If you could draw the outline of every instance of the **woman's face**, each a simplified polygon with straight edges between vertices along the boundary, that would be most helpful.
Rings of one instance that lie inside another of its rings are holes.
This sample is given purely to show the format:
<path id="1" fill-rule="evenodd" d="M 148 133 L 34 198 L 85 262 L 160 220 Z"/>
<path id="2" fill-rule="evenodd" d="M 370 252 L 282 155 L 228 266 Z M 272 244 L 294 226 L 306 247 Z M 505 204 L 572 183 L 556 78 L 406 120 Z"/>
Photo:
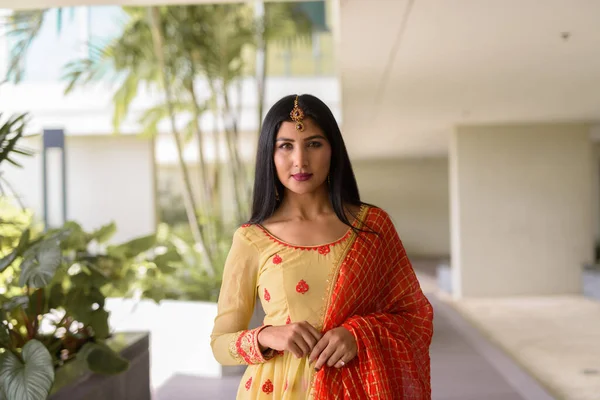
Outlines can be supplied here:
<path id="1" fill-rule="evenodd" d="M 311 119 L 307 118 L 303 121 L 305 129 L 301 132 L 295 129 L 295 122 L 283 122 L 276 137 L 274 153 L 274 161 L 278 178 L 285 188 L 295 193 L 302 194 L 313 192 L 326 182 L 329 172 L 331 156 L 331 147 L 320 127 Z"/>

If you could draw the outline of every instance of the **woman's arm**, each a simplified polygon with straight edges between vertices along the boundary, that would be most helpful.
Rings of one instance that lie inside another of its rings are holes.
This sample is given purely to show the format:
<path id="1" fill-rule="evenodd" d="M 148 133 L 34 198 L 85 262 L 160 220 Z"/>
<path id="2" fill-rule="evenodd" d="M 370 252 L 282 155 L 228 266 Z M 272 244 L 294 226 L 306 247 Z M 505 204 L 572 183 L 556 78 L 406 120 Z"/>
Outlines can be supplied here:
<path id="1" fill-rule="evenodd" d="M 225 264 L 221 289 L 218 302 L 218 312 L 211 337 L 211 346 L 216 360 L 223 365 L 252 364 L 258 364 L 263 363 L 273 356 L 272 351 L 262 352 L 258 342 L 258 335 L 265 326 L 248 331 L 248 326 L 255 307 L 259 253 L 257 248 L 244 234 L 244 228 L 240 228 L 234 233 L 232 245 Z"/>

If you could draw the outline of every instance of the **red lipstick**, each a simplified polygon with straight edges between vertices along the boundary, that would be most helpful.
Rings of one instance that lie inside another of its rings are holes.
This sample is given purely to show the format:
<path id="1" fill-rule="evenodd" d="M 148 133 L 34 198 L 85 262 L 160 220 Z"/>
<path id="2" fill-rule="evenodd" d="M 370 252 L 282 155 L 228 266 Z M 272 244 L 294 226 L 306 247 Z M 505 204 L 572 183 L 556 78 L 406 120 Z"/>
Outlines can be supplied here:
<path id="1" fill-rule="evenodd" d="M 293 178 L 298 181 L 306 181 L 310 179 L 313 175 L 314 174 L 304 173 L 300 173 L 298 174 L 292 175 Z"/>

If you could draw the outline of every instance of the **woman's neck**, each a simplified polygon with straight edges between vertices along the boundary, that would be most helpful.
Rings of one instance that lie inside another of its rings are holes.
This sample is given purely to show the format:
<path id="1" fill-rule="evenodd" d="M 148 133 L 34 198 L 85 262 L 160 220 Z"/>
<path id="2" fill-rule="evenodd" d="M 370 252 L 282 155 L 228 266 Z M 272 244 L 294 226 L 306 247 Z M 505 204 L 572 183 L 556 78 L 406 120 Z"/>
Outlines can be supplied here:
<path id="1" fill-rule="evenodd" d="M 314 192 L 303 194 L 299 194 L 288 191 L 286 191 L 283 201 L 278 210 L 279 216 L 284 219 L 307 220 L 313 220 L 324 214 L 329 214 L 333 212 L 333 208 L 330 201 L 329 196 L 325 187 L 324 187 Z"/>

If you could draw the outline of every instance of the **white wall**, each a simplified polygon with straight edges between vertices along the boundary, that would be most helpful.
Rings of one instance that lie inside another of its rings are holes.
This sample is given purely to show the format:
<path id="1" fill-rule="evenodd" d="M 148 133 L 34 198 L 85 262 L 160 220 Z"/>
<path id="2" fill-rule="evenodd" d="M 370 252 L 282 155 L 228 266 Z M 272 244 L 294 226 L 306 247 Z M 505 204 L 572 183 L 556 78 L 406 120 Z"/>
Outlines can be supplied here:
<path id="1" fill-rule="evenodd" d="M 361 160 L 353 161 L 353 166 L 363 200 L 383 208 L 391 215 L 405 247 L 410 257 L 448 257 L 450 253 L 449 220 L 448 163 L 448 158 L 414 158 L 379 160 Z"/>
<path id="2" fill-rule="evenodd" d="M 594 167 L 592 145 L 589 138 L 589 126 L 582 124 L 540 124 L 531 125 L 459 127 L 453 136 L 450 157 L 452 252 L 453 286 L 457 297 L 481 296 L 538 295 L 581 293 L 581 268 L 583 263 L 591 261 L 595 228 L 592 177 Z"/>
<path id="3" fill-rule="evenodd" d="M 83 137 L 73 136 L 66 138 L 67 192 L 67 218 L 79 222 L 85 229 L 92 230 L 112 221 L 116 222 L 118 230 L 113 240 L 118 241 L 154 232 L 156 223 L 153 162 L 153 141 L 130 136 Z M 6 166 L 7 177 L 21 196 L 26 206 L 34 210 L 38 219 L 43 220 L 42 158 L 40 153 L 41 145 L 41 136 L 22 142 L 38 152 L 33 158 L 21 158 L 24 169 Z"/>

